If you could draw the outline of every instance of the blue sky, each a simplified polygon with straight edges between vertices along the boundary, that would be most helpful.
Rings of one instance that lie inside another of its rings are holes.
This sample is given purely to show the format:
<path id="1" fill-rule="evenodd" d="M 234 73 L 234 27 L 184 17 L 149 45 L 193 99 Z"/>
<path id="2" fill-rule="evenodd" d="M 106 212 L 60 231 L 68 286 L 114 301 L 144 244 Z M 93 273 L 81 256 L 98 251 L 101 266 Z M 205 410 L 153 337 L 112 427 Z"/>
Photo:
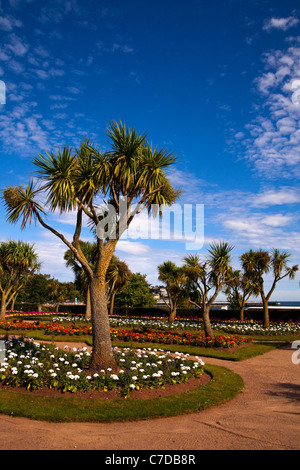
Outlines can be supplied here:
<path id="1" fill-rule="evenodd" d="M 30 160 L 36 155 L 66 145 L 75 146 L 87 135 L 95 143 L 105 146 L 104 131 L 110 120 L 120 120 L 146 134 L 155 145 L 173 150 L 179 159 L 169 178 L 184 190 L 180 204 L 204 204 L 204 244 L 199 253 L 205 257 L 209 243 L 215 240 L 225 240 L 234 245 L 233 260 L 235 266 L 239 268 L 239 256 L 249 248 L 280 249 L 289 250 L 292 264 L 300 263 L 300 190 L 299 186 L 300 166 L 300 60 L 300 9 L 297 1 L 193 0 L 134 1 L 30 0 L 1 0 L 0 5 L 0 77 L 6 88 L 6 103 L 0 106 L 0 152 L 1 164 L 0 187 L 10 184 L 26 184 L 34 169 Z M 127 261 L 132 271 L 145 273 L 150 283 L 157 284 L 157 265 L 168 258 L 181 265 L 183 257 L 190 252 L 186 250 L 185 240 L 154 240 L 128 238 L 119 242 L 117 256 Z M 21 239 L 34 243 L 43 263 L 42 272 L 49 273 L 63 281 L 73 279 L 72 273 L 65 268 L 63 260 L 64 246 L 51 234 L 38 226 L 22 231 L 7 223 L 4 209 L 1 205 L 1 241 L 8 238 Z M 272 300 L 300 300 L 299 274 L 294 281 L 280 283 Z M 74 214 L 52 214 L 48 220 L 71 239 Z M 84 237 L 91 237 L 86 229 Z"/>

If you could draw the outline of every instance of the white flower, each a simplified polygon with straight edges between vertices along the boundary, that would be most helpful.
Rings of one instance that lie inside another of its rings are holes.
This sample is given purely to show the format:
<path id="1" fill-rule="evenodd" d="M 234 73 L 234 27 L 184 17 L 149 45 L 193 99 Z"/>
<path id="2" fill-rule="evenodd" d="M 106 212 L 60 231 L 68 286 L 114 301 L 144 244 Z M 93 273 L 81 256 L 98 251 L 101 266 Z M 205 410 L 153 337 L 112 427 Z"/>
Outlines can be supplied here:
<path id="1" fill-rule="evenodd" d="M 114 374 L 111 374 L 111 378 L 114 380 L 119 380 L 119 379 L 118 375 Z"/>
<path id="2" fill-rule="evenodd" d="M 135 385 L 134 384 L 130 384 L 129 388 L 134 389 L 135 389 Z"/>

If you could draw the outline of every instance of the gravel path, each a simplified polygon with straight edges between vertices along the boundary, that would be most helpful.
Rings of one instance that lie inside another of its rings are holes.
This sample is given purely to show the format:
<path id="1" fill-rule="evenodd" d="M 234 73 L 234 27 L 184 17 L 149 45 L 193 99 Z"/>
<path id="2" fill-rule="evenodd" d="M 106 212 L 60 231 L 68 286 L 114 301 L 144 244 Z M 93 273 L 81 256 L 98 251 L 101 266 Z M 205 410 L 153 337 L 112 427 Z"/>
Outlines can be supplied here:
<path id="1" fill-rule="evenodd" d="M 292 351 L 288 346 L 242 362 L 234 362 L 203 358 L 206 363 L 221 365 L 231 369 L 242 377 L 245 383 L 245 391 L 229 402 L 194 414 L 169 418 L 127 423 L 106 424 L 76 423 L 60 423 L 56 424 L 0 415 L 0 450 L 7 450 L 126 450 L 282 450 L 300 450 L 300 365 L 292 362 Z"/>

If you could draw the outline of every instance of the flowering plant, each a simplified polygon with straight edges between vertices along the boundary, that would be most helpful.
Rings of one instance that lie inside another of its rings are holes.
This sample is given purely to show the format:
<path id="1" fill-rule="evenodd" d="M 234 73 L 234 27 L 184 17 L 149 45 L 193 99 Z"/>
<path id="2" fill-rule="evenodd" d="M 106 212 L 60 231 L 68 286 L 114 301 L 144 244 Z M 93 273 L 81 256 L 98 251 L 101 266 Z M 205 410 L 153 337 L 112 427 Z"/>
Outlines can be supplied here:
<path id="1" fill-rule="evenodd" d="M 63 392 L 70 392 L 94 390 L 111 390 L 117 387 L 121 396 L 128 397 L 132 389 L 163 387 L 167 384 L 181 383 L 192 377 L 200 377 L 204 370 L 204 362 L 199 358 L 189 359 L 187 355 L 179 353 L 168 353 L 159 350 L 145 349 L 132 350 L 128 348 L 124 349 L 114 349 L 116 360 L 120 368 L 117 374 L 110 369 L 86 372 L 90 359 L 90 354 L 85 347 L 80 350 L 66 351 L 52 345 L 41 344 L 25 338 L 13 338 L 3 342 L 2 360 L 0 366 L 0 383 L 14 387 L 24 387 L 29 390 L 34 390 L 42 387 L 55 388 Z"/>

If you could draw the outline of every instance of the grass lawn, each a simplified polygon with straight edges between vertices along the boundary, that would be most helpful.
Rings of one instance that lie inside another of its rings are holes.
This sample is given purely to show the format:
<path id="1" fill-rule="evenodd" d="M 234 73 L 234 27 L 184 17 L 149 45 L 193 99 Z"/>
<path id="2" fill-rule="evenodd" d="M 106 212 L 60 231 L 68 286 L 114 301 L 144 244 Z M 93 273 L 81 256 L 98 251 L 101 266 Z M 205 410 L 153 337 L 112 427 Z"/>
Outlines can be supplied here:
<path id="1" fill-rule="evenodd" d="M 0 413 L 11 415 L 52 422 L 103 422 L 130 421 L 164 417 L 197 412 L 214 405 L 230 400 L 243 390 L 244 384 L 241 377 L 226 368 L 226 361 L 242 361 L 258 355 L 262 355 L 286 342 L 291 342 L 296 339 L 300 339 L 300 335 L 270 336 L 258 336 L 252 336 L 255 341 L 231 351 L 225 348 L 208 348 L 174 344 L 126 342 L 113 341 L 114 346 L 129 348 L 148 348 L 188 354 L 193 356 L 218 358 L 224 360 L 224 367 L 205 365 L 205 371 L 211 375 L 210 382 L 197 388 L 181 394 L 145 400 L 139 399 L 132 400 L 128 399 L 104 400 L 95 398 L 89 399 L 63 395 L 56 397 L 50 397 L 18 392 L 13 389 L 9 390 L 0 390 Z M 0 336 L 13 335 L 22 335 L 39 341 L 48 341 L 61 342 L 62 347 L 70 343 L 84 343 L 92 347 L 92 336 L 50 336 L 36 330 L 16 330 L 12 331 L 0 330 Z M 216 330 L 215 335 L 220 333 Z"/>
<path id="2" fill-rule="evenodd" d="M 223 403 L 234 398 L 238 393 L 242 392 L 244 385 L 242 378 L 227 368 L 210 365 L 204 368 L 212 377 L 210 382 L 197 388 L 181 394 L 170 395 L 166 397 L 145 400 L 139 399 L 131 400 L 123 399 L 111 400 L 76 398 L 76 396 L 47 397 L 14 391 L 0 390 L 0 413 L 50 422 L 116 422 L 160 418 L 198 412 L 214 405 Z"/>

